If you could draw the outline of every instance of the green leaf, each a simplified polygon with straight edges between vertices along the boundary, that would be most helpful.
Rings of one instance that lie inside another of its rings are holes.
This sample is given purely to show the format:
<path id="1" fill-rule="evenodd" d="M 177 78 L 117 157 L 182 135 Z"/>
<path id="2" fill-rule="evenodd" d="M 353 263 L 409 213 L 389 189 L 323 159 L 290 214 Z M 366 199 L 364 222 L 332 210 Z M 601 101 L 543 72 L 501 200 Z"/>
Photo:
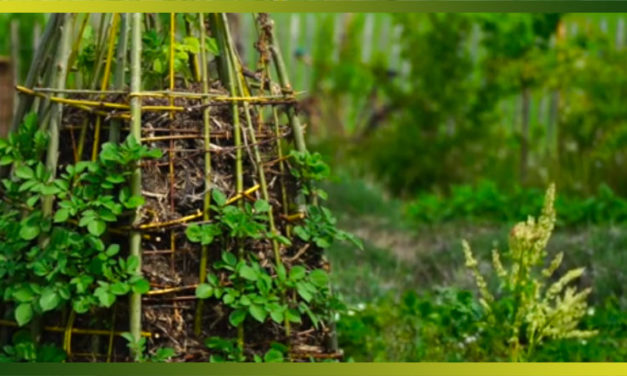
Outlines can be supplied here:
<path id="1" fill-rule="evenodd" d="M 283 353 L 276 349 L 270 349 L 265 353 L 264 357 L 264 361 L 267 362 L 284 362 L 284 357 Z"/>
<path id="2" fill-rule="evenodd" d="M 32 307 L 30 303 L 20 303 L 15 310 L 14 315 L 17 322 L 20 327 L 30 322 L 33 316 L 33 311 Z"/>
<path id="3" fill-rule="evenodd" d="M 54 195 L 60 193 L 61 191 L 58 187 L 52 184 L 45 184 L 47 185 L 43 185 L 41 189 L 41 194 L 46 195 Z"/>
<path id="4" fill-rule="evenodd" d="M 99 236 L 103 234 L 105 232 L 106 228 L 107 227 L 105 222 L 101 220 L 93 219 L 89 222 L 87 226 L 88 230 L 91 234 L 95 236 Z"/>
<path id="5" fill-rule="evenodd" d="M 285 267 L 284 264 L 279 264 L 276 268 L 277 278 L 278 276 L 279 281 L 285 281 L 287 278 L 287 272 Z"/>
<path id="6" fill-rule="evenodd" d="M 128 293 L 130 289 L 129 285 L 126 283 L 118 281 L 118 282 L 113 283 L 110 288 L 110 290 L 113 294 L 118 295 L 124 295 Z"/>
<path id="7" fill-rule="evenodd" d="M 299 323 L 301 322 L 300 312 L 299 314 L 298 310 L 290 308 L 286 312 L 286 316 L 287 318 L 290 322 Z"/>
<path id="8" fill-rule="evenodd" d="M 208 298 L 212 296 L 214 291 L 213 287 L 208 284 L 204 283 L 202 283 L 197 286 L 196 291 L 196 296 L 200 299 L 204 299 Z"/>
<path id="9" fill-rule="evenodd" d="M 72 284 L 76 285 L 76 289 L 79 294 L 81 294 L 87 291 L 88 287 L 93 283 L 94 279 L 92 276 L 84 274 L 81 275 L 73 278 L 70 282 Z"/>
<path id="10" fill-rule="evenodd" d="M 139 279 L 133 283 L 132 288 L 133 292 L 134 292 L 138 294 L 143 294 L 147 293 L 150 289 L 150 285 L 148 281 L 143 278 Z"/>
<path id="11" fill-rule="evenodd" d="M 13 162 L 13 158 L 12 157 L 8 155 L 5 155 L 0 158 L 0 164 L 1 166 L 5 166 L 10 164 Z"/>
<path id="12" fill-rule="evenodd" d="M 220 55 L 220 50 L 218 46 L 217 40 L 214 38 L 206 38 L 205 41 L 207 51 L 212 54 L 218 56 Z"/>
<path id="13" fill-rule="evenodd" d="M 162 151 L 159 149 L 154 148 L 156 149 L 151 149 L 147 151 L 144 155 L 146 158 L 157 159 L 162 157 L 163 155 Z"/>
<path id="14" fill-rule="evenodd" d="M 319 321 L 320 321 L 317 315 L 312 312 L 308 305 L 301 302 L 301 304 L 299 304 L 299 307 L 300 311 L 306 313 L 310 319 L 315 328 L 317 329 L 319 325 Z"/>
<path id="15" fill-rule="evenodd" d="M 224 193 L 217 189 L 213 189 L 212 192 L 212 197 L 215 203 L 219 206 L 223 206 L 226 204 L 227 200 L 227 199 Z"/>
<path id="16" fill-rule="evenodd" d="M 27 287 L 23 287 L 19 289 L 15 291 L 14 291 L 12 295 L 15 300 L 21 303 L 31 302 L 34 297 L 34 295 L 31 289 Z"/>
<path id="17" fill-rule="evenodd" d="M 309 241 L 311 237 L 309 233 L 304 227 L 300 226 L 295 226 L 293 229 L 294 233 L 302 240 L 307 242 L 308 241 Z"/>
<path id="18" fill-rule="evenodd" d="M 252 268 L 245 264 L 240 267 L 239 271 L 239 275 L 245 279 L 251 281 L 256 281 L 258 278 L 257 272 Z"/>
<path id="19" fill-rule="evenodd" d="M 161 60 L 157 59 L 156 58 L 153 62 L 153 68 L 154 72 L 159 73 L 159 74 L 164 72 L 164 68 L 162 63 Z"/>
<path id="20" fill-rule="evenodd" d="M 229 316 L 229 321 L 232 326 L 236 327 L 240 325 L 245 319 L 247 315 L 247 310 L 237 309 L 232 312 Z"/>
<path id="21" fill-rule="evenodd" d="M 305 277 L 306 273 L 306 269 L 302 266 L 301 265 L 297 265 L 292 268 L 289 273 L 289 279 L 293 281 L 297 281 Z"/>
<path id="22" fill-rule="evenodd" d="M 117 244 L 111 244 L 107 249 L 105 252 L 105 253 L 108 257 L 112 257 L 119 253 L 120 249 L 120 246 Z"/>
<path id="23" fill-rule="evenodd" d="M 45 288 L 39 300 L 39 304 L 43 312 L 49 311 L 57 308 L 60 302 L 60 298 L 57 292 L 50 288 Z"/>
<path id="24" fill-rule="evenodd" d="M 86 235 L 85 238 L 86 239 L 88 244 L 92 247 L 98 251 L 104 251 L 105 247 L 104 243 L 100 238 L 90 235 Z"/>
<path id="25" fill-rule="evenodd" d="M 165 348 L 159 348 L 151 360 L 155 362 L 163 362 L 169 359 L 173 356 L 175 355 L 175 351 L 173 348 L 167 347 L 163 347 Z"/>
<path id="26" fill-rule="evenodd" d="M 267 316 L 266 310 L 262 307 L 254 304 L 249 306 L 249 312 L 253 318 L 262 323 L 264 322 Z"/>
<path id="27" fill-rule="evenodd" d="M 223 302 L 227 305 L 228 305 L 232 304 L 235 300 L 235 296 L 230 293 L 226 293 L 223 297 Z"/>
<path id="28" fill-rule="evenodd" d="M 15 175 L 20 178 L 23 179 L 31 179 L 35 177 L 35 174 L 31 167 L 24 165 L 22 166 L 21 166 L 15 170 Z"/>
<path id="29" fill-rule="evenodd" d="M 102 208 L 98 210 L 98 214 L 99 218 L 105 221 L 110 222 L 115 222 L 117 219 L 116 215 L 111 211 L 107 209 L 103 208 Z"/>
<path id="30" fill-rule="evenodd" d="M 312 271 L 311 270 L 309 277 L 311 282 L 316 286 L 320 288 L 327 287 L 329 282 L 329 278 L 327 272 L 321 269 L 316 269 Z"/>
<path id="31" fill-rule="evenodd" d="M 284 316 L 283 309 L 278 308 L 271 311 L 270 310 L 270 315 L 273 321 L 280 324 L 283 323 L 284 319 Z"/>
<path id="32" fill-rule="evenodd" d="M 310 291 L 307 287 L 306 283 L 299 282 L 296 287 L 298 293 L 305 301 L 310 302 L 313 297 L 312 293 Z"/>
<path id="33" fill-rule="evenodd" d="M 29 197 L 26 201 L 26 203 L 28 207 L 33 208 L 39 199 L 40 198 L 39 195 Z"/>
<path id="34" fill-rule="evenodd" d="M 203 225 L 191 224 L 186 230 L 186 234 L 188 239 L 193 242 L 199 242 L 203 245 L 208 245 L 212 243 L 214 238 L 222 232 L 217 224 Z"/>
<path id="35" fill-rule="evenodd" d="M 264 200 L 260 199 L 256 201 L 254 205 L 254 208 L 256 212 L 261 213 L 267 212 L 270 210 L 270 206 L 268 202 Z"/>
<path id="36" fill-rule="evenodd" d="M 131 196 L 125 201 L 123 203 L 124 206 L 129 209 L 134 209 L 144 205 L 145 201 L 144 197 L 140 196 Z"/>
<path id="37" fill-rule="evenodd" d="M 236 257 L 230 252 L 223 252 L 222 255 L 222 259 L 227 265 L 234 266 L 236 265 L 237 261 Z"/>
<path id="38" fill-rule="evenodd" d="M 199 53 L 200 49 L 200 44 L 198 38 L 194 37 L 185 37 L 183 41 L 184 43 L 188 48 L 190 52 L 195 54 Z"/>
<path id="39" fill-rule="evenodd" d="M 63 208 L 56 211 L 54 217 L 54 222 L 57 223 L 64 222 L 68 219 L 70 214 L 69 209 L 65 208 Z"/>
<path id="40" fill-rule="evenodd" d="M 124 183 L 126 180 L 123 174 L 112 174 L 114 173 L 110 174 L 106 177 L 106 181 L 116 184 Z"/>
<path id="41" fill-rule="evenodd" d="M 331 244 L 326 238 L 322 237 L 316 237 L 314 240 L 315 243 L 317 247 L 324 249 L 329 247 Z"/>
<path id="42" fill-rule="evenodd" d="M 33 225 L 28 223 L 24 223 L 20 228 L 19 234 L 22 239 L 27 240 L 31 240 L 35 238 L 39 235 L 40 231 L 40 229 L 38 225 Z"/>
<path id="43" fill-rule="evenodd" d="M 130 255 L 127 259 L 126 264 L 126 268 L 125 268 L 127 273 L 132 274 L 136 272 L 139 266 L 140 262 L 138 256 L 134 255 Z"/>
<path id="44" fill-rule="evenodd" d="M 101 305 L 108 308 L 109 307 L 115 302 L 116 298 L 114 294 L 109 291 L 106 287 L 102 286 L 99 286 L 94 292 L 94 294 L 98 299 Z"/>
<path id="45" fill-rule="evenodd" d="M 92 303 L 89 297 L 83 296 L 72 302 L 72 307 L 75 312 L 81 314 L 86 313 L 89 309 Z"/>

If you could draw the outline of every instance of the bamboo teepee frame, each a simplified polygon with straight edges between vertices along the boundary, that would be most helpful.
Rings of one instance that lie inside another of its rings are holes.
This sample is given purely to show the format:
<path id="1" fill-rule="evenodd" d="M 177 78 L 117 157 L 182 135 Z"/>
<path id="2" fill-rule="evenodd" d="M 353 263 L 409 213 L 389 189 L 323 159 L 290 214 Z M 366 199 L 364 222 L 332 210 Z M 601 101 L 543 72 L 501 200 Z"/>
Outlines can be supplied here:
<path id="1" fill-rule="evenodd" d="M 19 99 L 12 129 L 16 130 L 25 114 L 36 110 L 52 138 L 45 164 L 54 172 L 64 161 L 73 163 L 86 158 L 95 159 L 103 142 L 119 142 L 125 134 L 131 134 L 142 143 L 164 150 L 164 157 L 154 163 L 143 163 L 134 170 L 130 184 L 131 194 L 144 196 L 148 204 L 136 212 L 129 224 L 109 229 L 110 236 L 128 237 L 128 254 L 136 256 L 151 268 L 151 257 L 169 261 L 174 278 L 170 284 L 154 283 L 148 294 L 131 293 L 128 306 L 116 305 L 112 313 L 102 314 L 111 318 L 109 329 L 74 328 L 74 323 L 87 323 L 72 312 L 63 325 L 43 325 L 43 330 L 64 333 L 63 346 L 73 360 L 86 355 L 95 359 L 118 360 L 125 358 L 117 353 L 114 337 L 124 332 L 119 318 L 128 317 L 127 327 L 134 338 L 145 337 L 156 343 L 167 337 L 187 352 L 189 346 L 178 342 L 206 334 L 208 302 L 196 301 L 193 291 L 199 281 L 205 280 L 214 250 L 207 246 L 194 248 L 184 241 L 184 225 L 210 222 L 211 189 L 221 184 L 230 204 L 261 198 L 271 203 L 268 219 L 270 232 L 290 236 L 290 222 L 303 218 L 295 204 L 294 183 L 288 173 L 286 149 L 290 140 L 298 151 L 306 151 L 304 129 L 296 113 L 296 97 L 289 80 L 279 47 L 274 36 L 273 23 L 265 13 L 256 15 L 259 39 L 255 45 L 259 58 L 256 72 L 249 72 L 243 65 L 235 49 L 226 14 L 198 14 L 194 25 L 184 18 L 187 33 L 197 32 L 201 50 L 189 60 L 194 82 L 181 84 L 175 64 L 179 17 L 173 13 L 169 16 L 167 89 L 142 90 L 142 33 L 158 19 L 153 15 L 131 14 L 102 14 L 95 34 L 96 56 L 93 72 L 81 81 L 72 70 L 77 59 L 83 34 L 93 15 L 52 14 L 48 22 L 26 80 L 17 87 Z M 287 319 L 282 332 L 271 332 L 290 343 L 290 358 L 331 358 L 339 356 L 322 342 L 330 333 L 302 327 L 294 334 Z M 291 249 L 272 239 L 266 244 L 251 245 L 262 255 L 265 251 L 275 265 L 301 263 L 314 268 L 321 266 L 320 252 Z M 184 182 L 180 173 L 197 159 L 202 188 L 200 204 L 184 204 L 187 196 L 179 192 Z M 108 337 L 106 354 L 97 349 L 87 354 L 72 354 L 72 336 L 78 334 Z M 179 327 L 177 331 L 169 327 L 161 333 L 157 331 L 161 322 L 153 317 L 166 311 L 149 308 L 155 304 L 169 307 L 168 312 Z M 147 192 L 147 181 L 160 178 L 168 190 L 162 192 Z M 191 264 L 198 266 L 194 278 L 176 273 L 175 268 Z M 209 35 L 215 39 L 219 52 L 218 56 L 210 55 L 206 48 Z M 238 346 L 244 347 L 245 328 L 242 323 L 237 329 Z M 50 196 L 44 200 L 44 213 L 53 214 L 54 204 Z M 244 257 L 244 244 L 236 244 L 240 258 Z M 140 275 L 145 269 L 140 263 L 135 272 Z M 11 326 L 13 322 L 2 320 L 0 326 Z M 146 319 L 154 324 L 146 331 Z M 164 208 L 168 215 L 159 212 L 158 207 Z M 190 307 L 179 304 L 192 301 Z"/>

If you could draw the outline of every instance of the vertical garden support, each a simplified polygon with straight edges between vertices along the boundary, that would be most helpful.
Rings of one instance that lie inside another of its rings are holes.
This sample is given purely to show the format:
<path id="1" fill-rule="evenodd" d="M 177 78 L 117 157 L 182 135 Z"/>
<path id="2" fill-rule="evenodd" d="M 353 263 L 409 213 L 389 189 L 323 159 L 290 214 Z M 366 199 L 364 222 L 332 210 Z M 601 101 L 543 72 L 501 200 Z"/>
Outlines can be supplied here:
<path id="1" fill-rule="evenodd" d="M 243 103 L 250 140 L 253 146 L 254 158 L 258 172 L 263 199 L 269 202 L 269 198 L 266 179 L 260 153 L 251 119 L 249 103 L 243 100 Z M 230 66 L 233 72 L 237 75 L 236 84 L 239 93 L 243 98 L 250 94 L 245 92 L 245 88 L 241 71 L 241 66 L 233 48 L 234 44 L 229 31 L 226 14 L 223 14 L 223 20 L 225 27 L 225 35 L 227 39 L 227 50 L 229 54 Z M 277 265 L 281 264 L 281 260 L 279 252 L 278 243 L 276 239 L 272 239 L 275 261 Z M 268 212 L 268 218 L 271 232 L 276 235 L 276 227 L 274 221 L 272 205 Z"/>
<path id="2" fill-rule="evenodd" d="M 274 29 L 271 27 L 270 36 L 271 36 L 270 47 L 275 65 L 278 78 L 284 92 L 284 94 L 291 94 L 293 91 L 281 53 L 276 39 L 274 35 Z M 286 111 L 291 125 L 292 127 L 296 148 L 299 152 L 303 152 L 307 151 L 304 136 L 304 131 L 299 118 L 294 109 L 291 108 Z"/>
<path id="3" fill-rule="evenodd" d="M 47 56 L 51 51 L 54 40 L 59 36 L 58 29 L 67 15 L 58 13 L 52 14 L 50 19 L 41 38 L 41 42 L 37 48 L 33 57 L 31 65 L 26 79 L 23 85 L 31 89 L 35 84 L 42 71 Z M 20 94 L 16 112 L 11 125 L 10 131 L 15 132 L 27 111 L 33 103 L 34 97 L 29 95 Z"/>
<path id="4" fill-rule="evenodd" d="M 53 179 L 56 174 L 59 151 L 59 130 L 61 122 L 63 105 L 60 103 L 52 103 L 51 115 L 48 130 L 50 139 L 46 157 L 46 169 L 51 172 Z M 71 26 L 71 18 L 66 15 L 63 19 L 63 24 L 61 32 L 61 39 L 55 60 L 54 69 L 56 69 L 55 76 L 55 88 L 61 90 L 65 89 L 65 79 L 68 67 L 67 63 L 69 47 L 72 33 Z M 52 214 L 53 196 L 45 196 L 42 201 L 42 208 L 44 215 L 49 216 Z M 64 96 L 60 92 L 58 96 Z"/>
<path id="5" fill-rule="evenodd" d="M 130 123 L 131 136 L 135 138 L 137 142 L 141 142 L 141 98 L 137 95 L 141 89 L 141 27 L 142 17 L 141 13 L 133 13 L 131 23 L 131 35 L 132 39 L 131 46 L 131 124 Z M 129 326 L 131 335 L 136 342 L 140 339 L 141 329 L 141 294 L 132 291 L 130 298 L 129 305 Z M 130 233 L 130 255 L 138 258 L 139 262 L 135 274 L 141 275 L 141 235 L 139 231 L 136 227 L 140 218 L 138 214 L 139 209 L 138 207 L 133 219 L 133 228 Z M 131 195 L 142 196 L 141 183 L 141 169 L 138 164 L 133 171 L 131 179 Z M 139 354 L 132 354 L 136 356 Z"/>
<path id="6" fill-rule="evenodd" d="M 72 33 L 71 26 L 72 17 L 65 15 L 62 20 L 60 34 L 60 41 L 58 49 L 56 53 L 53 67 L 54 87 L 61 90 L 65 89 L 68 53 Z M 46 169 L 51 173 L 50 180 L 54 179 L 56 175 L 59 153 L 59 130 L 62 119 L 62 109 L 63 107 L 61 103 L 52 103 L 50 120 L 47 125 L 49 137 L 49 141 L 46 156 Z M 45 195 L 42 199 L 42 212 L 44 217 L 51 217 L 53 211 L 54 195 Z M 36 342 L 38 342 L 41 334 L 42 326 L 41 317 L 36 317 L 31 324 L 31 329 Z M 40 235 L 39 241 L 39 246 L 43 249 L 49 242 L 49 237 L 46 235 Z"/>
<path id="7" fill-rule="evenodd" d="M 205 171 L 205 190 L 203 206 L 203 221 L 209 221 L 210 215 L 209 216 L 211 197 L 211 165 L 210 142 L 210 106 L 206 106 L 203 110 L 203 124 Z M 207 59 L 204 14 L 199 13 L 200 47 L 200 61 L 201 67 L 200 71 L 201 75 L 203 94 L 207 94 L 209 89 L 208 80 Z M 203 245 L 201 251 L 201 256 L 199 268 L 199 283 L 203 283 L 206 280 L 208 259 L 208 245 Z M 197 303 L 195 315 L 194 330 L 195 335 L 200 335 L 201 329 L 202 313 L 204 301 L 200 299 Z M 205 105 L 209 104 L 209 100 L 206 96 L 203 101 Z"/>
<path id="8" fill-rule="evenodd" d="M 243 192 L 243 174 L 242 151 L 242 133 L 239 114 L 239 106 L 237 102 L 233 100 L 232 108 L 234 140 L 234 146 L 236 150 L 235 172 L 236 182 L 236 194 L 241 195 Z M 216 29 L 216 36 L 221 46 L 221 51 L 228 51 L 227 27 L 224 19 L 217 14 L 214 14 Z M 225 66 L 225 71 L 227 72 L 229 92 L 231 96 L 236 97 L 236 92 L 235 74 L 227 52 L 223 59 Z M 244 345 L 244 330 L 243 323 L 240 323 L 237 328 L 237 343 L 239 348 L 243 353 Z M 241 243 L 238 246 L 238 254 L 240 261 L 243 257 L 243 249 Z M 242 206 L 242 199 L 237 203 Z"/>
<path id="9" fill-rule="evenodd" d="M 125 83 L 125 71 L 127 60 L 126 60 L 128 44 L 128 14 L 125 13 L 120 15 L 120 32 L 116 54 L 116 58 L 117 62 L 114 74 L 114 89 L 119 90 L 123 90 Z M 111 122 L 109 134 L 109 141 L 115 143 L 119 142 L 120 135 L 121 119 L 113 119 Z"/>
<path id="10" fill-rule="evenodd" d="M 120 16 L 117 12 L 113 16 L 112 23 L 109 34 L 107 54 L 101 86 L 101 91 L 106 91 L 108 87 L 115 44 L 117 30 Z M 97 115 L 96 121 L 96 125 L 94 133 L 94 141 L 92 149 L 92 162 L 97 159 L 98 155 L 100 140 L 102 117 Z M 100 99 L 102 100 L 105 96 L 101 94 Z"/>
<path id="11" fill-rule="evenodd" d="M 254 160 L 258 171 L 263 199 L 269 203 L 269 198 L 265 174 L 261 157 L 255 135 L 255 131 L 253 127 L 248 102 L 243 102 L 250 140 L 253 146 Z M 242 98 L 250 94 L 245 92 L 245 88 L 243 80 L 243 74 L 241 74 L 241 67 L 233 49 L 234 44 L 231 37 L 227 21 L 226 14 L 222 14 L 226 40 L 226 51 L 229 55 L 226 60 L 229 61 L 229 71 L 233 74 L 237 74 L 236 85 Z M 272 242 L 276 266 L 282 265 L 277 239 L 273 237 Z M 271 232 L 273 235 L 277 235 L 272 206 L 271 204 L 268 213 L 268 219 Z M 286 317 L 285 324 L 285 330 L 289 342 L 290 334 L 290 323 Z"/>

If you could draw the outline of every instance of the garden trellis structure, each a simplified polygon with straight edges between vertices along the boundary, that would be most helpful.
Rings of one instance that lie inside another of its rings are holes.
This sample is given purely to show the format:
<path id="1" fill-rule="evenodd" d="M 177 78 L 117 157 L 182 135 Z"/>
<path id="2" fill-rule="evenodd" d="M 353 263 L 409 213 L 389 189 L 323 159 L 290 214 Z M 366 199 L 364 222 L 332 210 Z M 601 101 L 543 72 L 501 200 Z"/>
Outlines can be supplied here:
<path id="1" fill-rule="evenodd" d="M 27 256 L 16 256 L 30 273 L 5 278 L 1 339 L 5 344 L 20 328 L 28 327 L 36 343 L 52 343 L 62 348 L 70 361 L 111 361 L 144 360 L 168 353 L 174 361 L 315 360 L 340 358 L 332 328 L 332 306 L 322 242 L 316 240 L 314 218 L 331 218 L 327 210 L 319 207 L 314 186 L 316 159 L 306 149 L 303 126 L 297 114 L 297 95 L 292 88 L 274 34 L 274 24 L 267 14 L 253 14 L 257 30 L 256 51 L 256 70 L 248 69 L 237 53 L 227 14 L 137 14 L 51 14 L 25 81 L 16 88 L 19 94 L 12 129 L 14 134 L 37 135 L 46 141 L 39 161 L 4 163 L 5 205 L 9 205 L 14 184 L 27 193 L 49 186 L 21 212 L 15 211 Z M 82 239 L 85 251 L 69 254 L 70 246 L 57 244 L 59 238 Z M 41 265 L 34 260 L 53 253 L 63 255 L 63 265 Z M 43 177 L 40 185 L 23 181 Z M 7 242 L 9 235 L 0 228 L 0 237 Z M 9 145 L 19 145 L 18 137 L 8 140 Z M 85 199 L 94 192 L 100 192 L 96 199 Z M 40 210 L 37 225 L 31 219 Z"/>

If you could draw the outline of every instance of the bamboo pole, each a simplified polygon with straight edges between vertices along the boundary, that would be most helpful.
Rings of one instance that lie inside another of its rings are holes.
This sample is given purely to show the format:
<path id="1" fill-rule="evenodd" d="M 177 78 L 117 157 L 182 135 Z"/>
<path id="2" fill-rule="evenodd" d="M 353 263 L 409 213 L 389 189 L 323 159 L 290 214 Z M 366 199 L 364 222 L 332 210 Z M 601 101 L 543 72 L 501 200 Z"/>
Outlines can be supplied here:
<path id="1" fill-rule="evenodd" d="M 210 221 L 211 185 L 211 165 L 210 142 L 210 107 L 206 107 L 203 112 L 204 141 L 205 153 L 205 193 L 203 205 L 203 221 Z M 207 59 L 205 44 L 206 40 L 205 36 L 206 32 L 203 13 L 199 13 L 200 47 L 200 53 L 201 77 L 203 90 L 203 94 L 207 94 L 209 89 L 208 82 Z M 206 280 L 208 259 L 208 246 L 202 245 L 199 269 L 199 283 L 203 283 Z M 200 335 L 201 331 L 202 313 L 204 302 L 203 300 L 198 300 L 196 308 L 194 326 L 194 332 L 196 336 Z M 205 97 L 202 102 L 207 104 L 209 100 Z"/>
<path id="2" fill-rule="evenodd" d="M 236 193 L 240 195 L 243 191 L 243 183 L 242 146 L 242 134 L 239 115 L 239 108 L 238 104 L 234 102 L 232 106 L 232 111 L 234 131 L 234 143 L 236 150 L 235 172 L 236 182 Z M 227 30 L 225 19 L 220 17 L 218 14 L 214 14 L 214 18 L 216 27 L 216 36 L 221 46 L 221 51 L 225 52 L 228 51 L 228 42 L 226 34 Z M 227 74 L 229 91 L 232 96 L 236 95 L 235 73 L 232 66 L 229 62 L 228 54 L 222 53 L 223 60 L 225 65 L 224 67 Z M 244 346 L 244 327 L 242 322 L 237 326 L 237 346 L 243 354 Z M 238 249 L 239 260 L 243 259 L 243 249 L 240 243 Z"/>
<path id="3" fill-rule="evenodd" d="M 262 195 L 265 201 L 269 202 L 269 197 L 263 164 L 256 139 L 255 132 L 252 123 L 248 101 L 243 103 L 249 137 L 253 146 L 254 159 L 258 172 Z M 241 65 L 234 51 L 233 42 L 227 22 L 226 14 L 222 14 L 225 27 L 225 35 L 227 39 L 227 50 L 229 57 L 228 61 L 232 70 L 237 74 L 236 85 L 240 95 L 246 96 L 245 88 L 241 71 Z M 277 266 L 281 264 L 278 243 L 276 239 L 272 239 L 273 250 Z M 272 205 L 268 212 L 268 217 L 271 233 L 276 234 L 277 232 L 274 221 Z"/>
<path id="4" fill-rule="evenodd" d="M 119 13 L 114 13 L 113 16 L 112 23 L 109 29 L 109 36 L 107 54 L 105 66 L 101 84 L 101 90 L 106 90 L 108 87 L 110 76 L 112 61 L 113 56 L 117 30 L 120 18 Z M 100 138 L 102 117 L 97 115 L 94 133 L 94 139 L 92 149 L 92 155 L 91 160 L 93 161 L 97 160 L 100 143 Z M 106 97 L 102 93 L 99 98 L 102 100 Z"/>
<path id="5" fill-rule="evenodd" d="M 78 53 L 84 32 L 86 28 L 88 22 L 90 18 L 90 13 L 85 13 L 84 17 L 72 48 L 68 61 L 68 65 L 70 68 L 73 67 L 75 59 L 78 55 Z"/>
<path id="6" fill-rule="evenodd" d="M 76 328 L 72 328 L 71 331 L 72 334 L 97 335 L 107 336 L 111 334 L 110 330 L 94 329 Z M 53 332 L 57 332 L 62 333 L 66 331 L 66 327 L 50 326 L 44 326 L 42 330 Z M 0 322 L 0 326 L 13 327 L 20 327 L 17 323 L 13 321 L 1 319 Z M 152 333 L 143 331 L 139 333 L 143 337 L 152 337 Z M 113 331 L 114 335 L 121 336 L 125 332 L 119 331 Z"/>
<path id="7" fill-rule="evenodd" d="M 12 20 L 10 25 L 11 55 L 11 67 L 13 71 L 13 81 L 14 85 L 17 85 L 21 73 L 20 66 L 21 68 L 20 60 L 19 47 L 20 43 L 19 34 L 19 28 L 20 24 L 18 19 Z M 17 93 L 14 93 L 13 113 L 15 113 L 17 109 Z"/>
<path id="8" fill-rule="evenodd" d="M 100 77 L 100 72 L 102 68 L 102 63 L 105 51 L 106 51 L 105 45 L 107 38 L 106 39 L 107 31 L 107 27 L 112 27 L 111 22 L 104 22 L 112 15 L 108 13 L 100 13 L 100 24 L 97 35 L 96 40 L 96 51 L 98 52 L 96 58 L 96 65 L 93 71 L 89 82 L 91 82 L 90 87 L 91 89 L 95 89 L 98 81 L 97 78 Z"/>
<path id="9" fill-rule="evenodd" d="M 56 175 L 59 151 L 59 130 L 62 118 L 62 113 L 63 105 L 60 103 L 54 103 L 51 110 L 50 122 L 48 126 L 49 141 L 46 158 L 46 168 L 51 174 L 53 180 Z M 68 70 L 67 61 L 70 41 L 72 36 L 71 29 L 71 17 L 65 17 L 61 30 L 61 35 L 54 66 L 56 70 L 56 74 L 55 87 L 62 89 L 65 87 L 67 68 Z M 52 212 L 54 196 L 47 195 L 42 198 L 42 211 L 45 216 L 50 216 Z"/>
<path id="10" fill-rule="evenodd" d="M 125 80 L 125 72 L 127 59 L 128 37 L 128 14 L 125 13 L 120 16 L 120 34 L 118 40 L 118 45 L 116 55 L 116 67 L 114 75 L 114 89 L 120 91 L 124 88 Z M 109 141 L 115 143 L 119 143 L 120 133 L 120 129 L 123 123 L 118 119 L 113 119 L 111 122 L 111 126 L 109 129 Z"/>
<path id="11" fill-rule="evenodd" d="M 174 91 L 175 83 L 175 56 L 176 34 L 176 13 L 170 13 L 170 30 L 169 59 L 169 76 L 170 82 L 169 87 L 170 91 Z M 170 207 L 174 212 L 175 206 L 174 198 L 175 186 L 174 159 L 175 158 L 174 147 L 174 140 L 170 138 L 168 152 L 169 176 L 169 195 Z M 170 232 L 170 247 L 172 251 L 171 258 L 171 268 L 174 269 L 174 264 L 176 248 L 176 234 L 173 229 Z M 170 121 L 169 126 L 171 132 L 174 132 L 174 111 L 170 111 L 169 116 Z M 169 96 L 169 101 L 170 107 L 174 107 L 174 98 Z"/>
<path id="12" fill-rule="evenodd" d="M 131 91 L 138 92 L 141 90 L 141 27 L 142 17 L 141 13 L 133 13 L 131 21 Z M 141 294 L 132 291 L 130 298 L 129 305 L 129 322 L 130 332 L 135 340 L 139 340 L 141 333 Z M 141 99 L 138 97 L 131 97 L 131 135 L 139 142 L 141 142 Z M 141 275 L 141 260 L 142 256 L 141 243 L 141 234 L 136 228 L 130 231 L 130 254 L 138 258 L 139 262 L 134 274 Z M 141 169 L 138 164 L 133 171 L 131 179 L 131 195 L 142 196 Z M 140 218 L 139 207 L 135 213 L 133 220 L 133 226 L 137 225 Z M 131 354 L 136 357 L 140 354 Z"/>
<path id="13" fill-rule="evenodd" d="M 34 54 L 24 86 L 29 87 L 33 87 L 41 73 L 47 56 L 51 51 L 55 41 L 59 34 L 57 29 L 60 27 L 67 15 L 60 13 L 56 13 L 51 15 L 50 19 L 46 26 L 39 45 Z M 25 114 L 31 106 L 34 98 L 30 96 L 20 95 L 19 98 L 16 112 L 11 125 L 10 131 L 15 132 Z"/>
<path id="14" fill-rule="evenodd" d="M 49 181 L 51 181 L 56 177 L 59 152 L 59 129 L 62 117 L 62 104 L 53 104 L 50 114 L 50 121 L 46 123 L 41 124 L 40 128 L 47 129 L 49 137 L 47 149 L 45 166 L 50 174 Z M 61 88 L 65 88 L 68 52 L 72 33 L 71 26 L 72 16 L 64 17 L 63 22 L 60 27 L 60 42 L 55 57 L 55 61 L 52 69 L 54 69 L 54 86 Z M 51 217 L 53 212 L 54 195 L 44 195 L 41 202 L 43 216 L 47 218 Z M 31 323 L 31 332 L 37 344 L 40 338 L 42 327 L 42 316 L 35 316 Z M 38 241 L 39 248 L 44 249 L 48 244 L 50 239 L 48 234 L 40 234 Z"/>
<path id="15" fill-rule="evenodd" d="M 285 94 L 290 95 L 293 91 L 281 53 L 277 40 L 274 35 L 274 29 L 270 28 L 269 33 L 270 39 L 270 48 L 279 81 Z M 293 108 L 287 109 L 287 113 L 293 131 L 296 148 L 299 152 L 303 152 L 307 151 L 304 136 L 304 132 L 298 116 Z"/>

